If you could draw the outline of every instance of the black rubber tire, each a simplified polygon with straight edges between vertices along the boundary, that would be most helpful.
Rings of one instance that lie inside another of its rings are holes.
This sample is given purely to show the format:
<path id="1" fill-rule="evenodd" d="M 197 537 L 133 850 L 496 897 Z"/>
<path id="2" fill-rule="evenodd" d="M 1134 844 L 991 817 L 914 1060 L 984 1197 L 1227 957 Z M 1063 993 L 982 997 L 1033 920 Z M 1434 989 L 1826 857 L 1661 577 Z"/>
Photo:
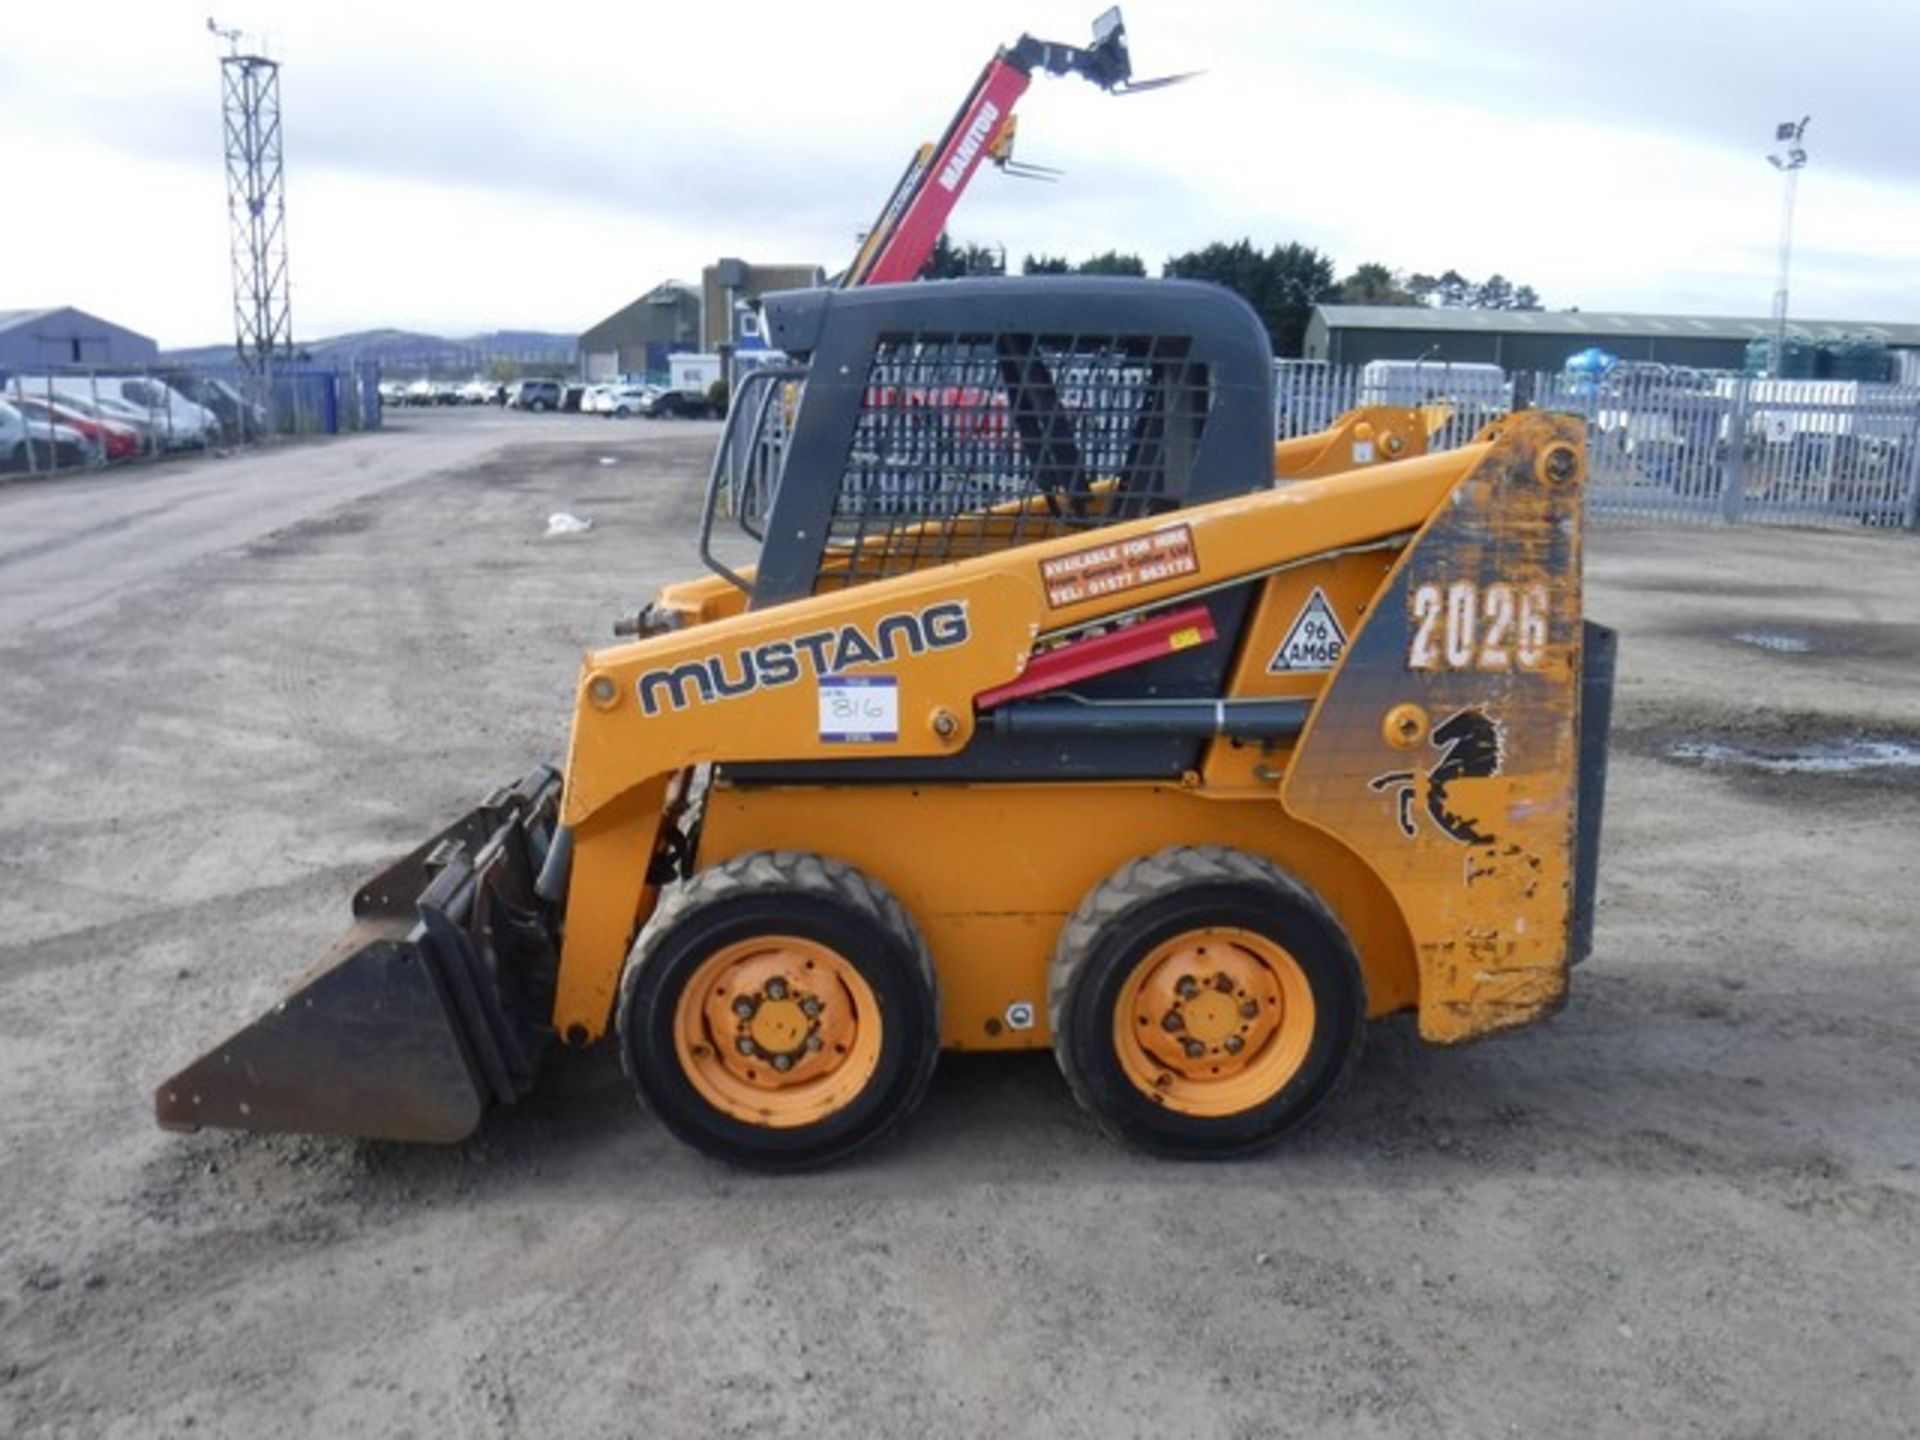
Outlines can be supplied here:
<path id="1" fill-rule="evenodd" d="M 756 852 L 713 866 L 667 892 L 634 944 L 622 980 L 616 1022 L 623 1068 L 642 1100 L 676 1136 L 717 1159 L 760 1170 L 793 1171 L 828 1165 L 887 1138 L 902 1126 L 924 1097 L 940 1052 L 938 992 L 929 951 L 911 919 L 885 887 L 848 864 L 805 852 Z M 873 990 L 882 1019 L 881 1049 L 869 1087 L 845 1108 L 814 1124 L 788 1128 L 758 1126 L 733 1118 L 706 1101 L 685 1075 L 673 1042 L 674 1013 L 682 991 L 704 959 L 721 946 L 767 932 L 797 935 L 831 947 L 856 969 Z"/>
<path id="2" fill-rule="evenodd" d="M 1257 1152 L 1276 1143 L 1324 1105 L 1344 1083 L 1361 1048 L 1366 1012 L 1364 982 L 1352 944 L 1331 910 L 1303 883 L 1262 857 L 1224 847 L 1176 847 L 1132 862 L 1091 891 L 1064 926 L 1049 971 L 1049 999 L 1054 1055 L 1076 1099 L 1110 1135 L 1141 1148 L 1175 1158 L 1225 1158 Z M 1127 977 L 1150 950 L 1183 931 L 1207 925 L 1231 925 L 1264 934 L 1285 947 L 1304 971 L 1315 1002 L 1316 1027 L 1300 1069 L 1273 1097 L 1251 1109 L 1227 1116 L 1205 1118 L 1172 1110 L 1142 1092 L 1124 1074 L 1113 1048 L 1111 1014 Z"/>

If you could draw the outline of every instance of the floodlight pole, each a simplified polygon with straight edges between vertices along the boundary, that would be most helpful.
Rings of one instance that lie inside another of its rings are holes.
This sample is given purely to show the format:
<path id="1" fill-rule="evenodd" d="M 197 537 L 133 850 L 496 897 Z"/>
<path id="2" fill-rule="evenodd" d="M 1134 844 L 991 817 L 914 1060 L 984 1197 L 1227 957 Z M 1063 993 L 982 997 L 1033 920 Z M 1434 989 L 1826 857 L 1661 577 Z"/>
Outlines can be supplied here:
<path id="1" fill-rule="evenodd" d="M 1779 248 L 1777 283 L 1773 299 L 1772 324 L 1773 337 L 1769 373 L 1772 378 L 1780 378 L 1783 372 L 1787 325 L 1792 237 L 1799 174 L 1809 157 L 1802 141 L 1810 117 L 1803 117 L 1801 121 L 1781 123 L 1776 129 L 1776 150 L 1767 156 L 1769 163 L 1782 172 L 1784 181 Z"/>

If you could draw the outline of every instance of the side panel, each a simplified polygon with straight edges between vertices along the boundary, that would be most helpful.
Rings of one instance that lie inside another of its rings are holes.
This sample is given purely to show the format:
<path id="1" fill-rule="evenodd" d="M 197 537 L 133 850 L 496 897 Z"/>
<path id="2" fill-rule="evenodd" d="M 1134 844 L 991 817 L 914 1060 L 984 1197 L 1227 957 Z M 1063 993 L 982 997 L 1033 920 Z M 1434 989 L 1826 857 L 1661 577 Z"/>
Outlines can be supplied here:
<path id="1" fill-rule="evenodd" d="M 1178 735 L 1055 737 L 1001 735 L 981 726 L 964 749 L 941 756 L 756 764 L 729 767 L 735 779 L 754 782 L 827 784 L 842 781 L 991 782 L 1021 780 L 1176 779 L 1196 766 L 1204 741 Z M 1250 585 L 1215 592 L 1202 602 L 1210 609 L 1217 637 L 1213 642 L 1168 654 L 1156 660 L 1074 683 L 1072 692 L 1089 700 L 1213 698 L 1225 693 L 1228 673 L 1248 609 Z"/>
<path id="2" fill-rule="evenodd" d="M 622 963 L 635 933 L 652 909 L 656 890 L 647 877 L 667 819 L 668 775 L 657 775 L 626 792 L 578 825 L 573 832 L 574 848 L 553 1017 L 554 1031 L 570 1045 L 581 1045 L 601 1035 L 611 1017 Z"/>
<path id="3" fill-rule="evenodd" d="M 1387 572 L 1405 546 L 1401 544 L 1360 551 L 1276 574 L 1259 583 L 1256 600 L 1223 694 L 1238 699 L 1314 699 L 1320 694 L 1375 599 Z M 1293 745 L 1266 746 L 1218 739 L 1209 746 L 1202 772 L 1208 788 L 1219 792 L 1260 785 L 1272 793 L 1293 752 Z"/>
<path id="4" fill-rule="evenodd" d="M 1409 1008 L 1417 998 L 1411 941 L 1391 897 L 1369 869 L 1323 833 L 1290 819 L 1272 798 L 1217 800 L 1178 786 L 1140 784 L 1003 786 L 715 787 L 708 794 L 697 864 L 703 868 L 756 849 L 807 849 L 846 861 L 875 876 L 898 897 L 927 937 L 941 984 L 943 1045 L 964 1050 L 1040 1048 L 1051 1042 L 1045 1003 L 1047 967 L 1063 921 L 1093 887 L 1129 860 L 1175 844 L 1224 844 L 1262 854 L 1299 875 L 1336 909 L 1363 959 L 1371 1015 Z"/>
<path id="5" fill-rule="evenodd" d="M 1427 1040 L 1453 1043 L 1527 1023 L 1557 1008 L 1565 994 L 1576 800 L 1581 652 L 1580 538 L 1584 435 L 1575 419 L 1531 412 L 1501 426 L 1490 453 L 1436 512 L 1394 572 L 1335 675 L 1303 736 L 1282 793 L 1289 810 L 1341 839 L 1370 864 L 1398 899 L 1414 936 L 1420 975 L 1419 1029 Z"/>

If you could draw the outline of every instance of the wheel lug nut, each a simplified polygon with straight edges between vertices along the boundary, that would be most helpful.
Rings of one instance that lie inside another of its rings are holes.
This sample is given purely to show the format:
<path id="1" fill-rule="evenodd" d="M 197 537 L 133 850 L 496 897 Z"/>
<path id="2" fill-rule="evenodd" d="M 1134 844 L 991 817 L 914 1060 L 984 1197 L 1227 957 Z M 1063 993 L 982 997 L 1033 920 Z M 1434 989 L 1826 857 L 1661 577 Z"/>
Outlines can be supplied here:
<path id="1" fill-rule="evenodd" d="M 788 1055 L 782 1054 L 774 1057 L 772 1063 L 777 1071 L 784 1072 L 791 1068 L 792 1060 Z"/>
<path id="2" fill-rule="evenodd" d="M 1198 985 L 1192 976 L 1183 976 L 1176 984 L 1176 992 L 1184 999 L 1191 999 L 1197 994 Z"/>
<path id="3" fill-rule="evenodd" d="M 736 1015 L 743 1019 L 750 1019 L 755 1011 L 755 1006 L 750 999 L 743 997 L 734 1002 L 733 1010 Z"/>
<path id="4" fill-rule="evenodd" d="M 1239 1007 L 1239 1012 L 1243 1019 L 1251 1020 L 1258 1017 L 1259 1009 L 1257 1002 L 1250 1000 L 1245 1000 Z"/>
<path id="5" fill-rule="evenodd" d="M 818 1017 L 821 1012 L 821 1005 L 818 999 L 813 997 L 809 997 L 801 1002 L 801 1010 L 810 1019 Z"/>
<path id="6" fill-rule="evenodd" d="M 1230 1054 L 1237 1054 L 1244 1048 L 1244 1040 L 1238 1035 L 1230 1035 L 1223 1042 L 1225 1050 Z"/>
<path id="7" fill-rule="evenodd" d="M 1200 1058 L 1205 1052 L 1206 1047 L 1199 1040 L 1189 1039 L 1183 1043 L 1185 1052 L 1189 1058 Z"/>
<path id="8" fill-rule="evenodd" d="M 756 1047 L 754 1042 L 750 1037 L 742 1036 L 736 1042 L 738 1051 L 743 1055 L 750 1056 L 756 1054 Z"/>
<path id="9" fill-rule="evenodd" d="M 1223 972 L 1218 972 L 1212 979 L 1211 984 L 1213 989 L 1222 994 L 1232 994 L 1234 989 L 1232 980 Z"/>
<path id="10" fill-rule="evenodd" d="M 1169 1010 L 1163 1018 L 1162 1023 L 1163 1028 L 1170 1033 L 1180 1031 L 1183 1027 L 1183 1018 L 1178 1010 Z"/>
<path id="11" fill-rule="evenodd" d="M 819 1052 L 822 1048 L 822 1039 L 817 1033 L 808 1035 L 805 1042 L 806 1049 L 810 1052 Z"/>
<path id="12" fill-rule="evenodd" d="M 765 992 L 770 999 L 779 1000 L 786 998 L 788 992 L 788 988 L 784 980 L 776 977 L 768 982 L 765 987 Z"/>

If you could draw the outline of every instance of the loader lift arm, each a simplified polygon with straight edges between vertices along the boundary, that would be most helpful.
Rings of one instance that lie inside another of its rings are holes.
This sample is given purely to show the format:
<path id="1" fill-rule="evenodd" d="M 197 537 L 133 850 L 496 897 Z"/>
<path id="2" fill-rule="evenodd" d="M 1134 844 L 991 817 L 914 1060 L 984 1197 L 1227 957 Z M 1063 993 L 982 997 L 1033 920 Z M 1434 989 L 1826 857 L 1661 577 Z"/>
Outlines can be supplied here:
<path id="1" fill-rule="evenodd" d="M 840 285 L 844 288 L 913 280 L 919 274 L 949 217 L 980 165 L 988 159 L 1018 175 L 1022 170 L 1011 162 L 1015 107 L 1037 71 L 1059 76 L 1078 74 L 1110 93 L 1127 93 L 1172 84 L 1186 76 L 1171 76 L 1135 83 L 1119 8 L 1114 6 L 1095 20 L 1092 44 L 1082 47 L 1023 36 L 990 59 L 938 142 L 920 146 L 869 231 Z"/>

